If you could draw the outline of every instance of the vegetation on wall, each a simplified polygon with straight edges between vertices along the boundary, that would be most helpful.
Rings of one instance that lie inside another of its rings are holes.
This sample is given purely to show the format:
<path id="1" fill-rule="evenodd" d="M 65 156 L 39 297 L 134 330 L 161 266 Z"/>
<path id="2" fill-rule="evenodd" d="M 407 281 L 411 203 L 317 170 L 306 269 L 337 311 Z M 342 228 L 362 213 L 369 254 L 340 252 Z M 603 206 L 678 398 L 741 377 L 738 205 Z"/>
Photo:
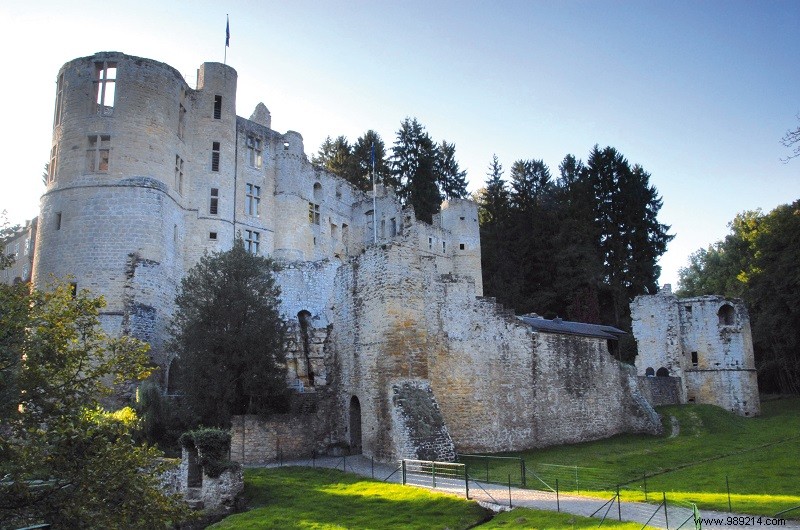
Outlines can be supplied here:
<path id="1" fill-rule="evenodd" d="M 759 373 L 759 385 L 762 391 L 776 391 L 796 394 L 800 393 L 800 199 L 791 204 L 781 205 L 766 214 L 759 210 L 740 213 L 729 225 L 730 233 L 724 239 L 697 251 L 690 257 L 688 266 L 680 270 L 678 295 L 683 297 L 716 294 L 744 299 L 750 313 L 756 362 Z"/>
<path id="2" fill-rule="evenodd" d="M 181 445 L 188 450 L 196 450 L 198 454 L 198 463 L 203 469 L 204 474 L 212 478 L 217 478 L 225 471 L 229 469 L 237 469 L 240 465 L 229 460 L 231 441 L 231 435 L 229 431 L 215 428 L 203 428 L 184 433 L 180 438 Z"/>

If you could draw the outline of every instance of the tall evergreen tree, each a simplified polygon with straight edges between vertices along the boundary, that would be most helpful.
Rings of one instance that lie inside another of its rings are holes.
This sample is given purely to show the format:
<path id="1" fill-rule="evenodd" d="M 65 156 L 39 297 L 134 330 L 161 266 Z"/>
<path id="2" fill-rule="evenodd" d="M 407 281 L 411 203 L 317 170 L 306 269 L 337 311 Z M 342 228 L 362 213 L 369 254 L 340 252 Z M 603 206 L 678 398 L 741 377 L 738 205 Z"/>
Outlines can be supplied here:
<path id="1" fill-rule="evenodd" d="M 496 154 L 495 154 L 490 165 L 485 186 L 476 197 L 478 203 L 481 241 L 482 276 L 484 292 L 497 298 L 500 303 L 512 307 L 513 301 L 511 285 L 517 276 L 510 259 L 509 227 L 510 223 L 510 197 L 506 182 L 502 179 L 503 168 Z"/>
<path id="2" fill-rule="evenodd" d="M 438 185 L 442 195 L 446 198 L 463 198 L 467 196 L 467 190 L 466 171 L 461 170 L 455 156 L 455 144 L 449 144 L 444 140 L 438 145 L 436 163 L 435 167 L 437 176 Z"/>
<path id="3" fill-rule="evenodd" d="M 284 327 L 278 311 L 279 289 L 272 274 L 276 266 L 270 259 L 251 254 L 245 249 L 241 239 L 237 239 L 232 250 L 203 256 L 182 281 L 173 318 L 171 349 L 178 353 L 182 367 L 179 389 L 187 405 L 197 416 L 202 425 L 228 427 L 232 414 L 265 414 L 283 408 L 286 389 L 285 366 L 283 355 Z"/>
<path id="4" fill-rule="evenodd" d="M 413 206 L 417 219 L 430 223 L 433 215 L 439 212 L 442 198 L 437 185 L 437 177 L 435 169 L 437 156 L 437 150 L 435 144 L 423 127 L 416 119 L 406 118 L 397 133 L 391 160 L 393 181 L 397 184 L 400 197 L 407 203 Z"/>
<path id="5" fill-rule="evenodd" d="M 339 136 L 333 140 L 329 137 L 324 141 L 316 155 L 312 157 L 312 163 L 316 164 L 341 177 L 348 179 L 354 171 L 354 163 L 352 149 L 346 137 L 344 136 Z"/>
<path id="6" fill-rule="evenodd" d="M 390 185 L 388 181 L 391 171 L 386 159 L 386 154 L 385 145 L 379 134 L 372 130 L 368 130 L 365 134 L 360 137 L 353 146 L 353 153 L 355 172 L 351 181 L 355 186 L 363 191 L 367 191 L 372 189 L 372 175 L 373 167 L 372 163 L 373 145 L 374 145 L 375 176 L 376 181 Z"/>

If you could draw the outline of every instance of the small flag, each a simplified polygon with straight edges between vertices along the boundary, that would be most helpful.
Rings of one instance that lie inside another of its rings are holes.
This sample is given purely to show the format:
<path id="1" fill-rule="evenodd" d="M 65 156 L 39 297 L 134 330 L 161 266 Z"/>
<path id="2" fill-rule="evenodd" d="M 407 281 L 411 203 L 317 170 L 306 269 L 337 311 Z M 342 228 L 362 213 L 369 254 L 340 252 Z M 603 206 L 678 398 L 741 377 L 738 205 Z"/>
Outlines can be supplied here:
<path id="1" fill-rule="evenodd" d="M 375 146 L 374 141 L 371 145 L 371 163 L 373 171 L 374 174 L 375 166 Z"/>
<path id="2" fill-rule="evenodd" d="M 229 48 L 230 34 L 229 23 L 229 19 L 227 15 L 226 16 L 226 41 L 225 46 Z"/>

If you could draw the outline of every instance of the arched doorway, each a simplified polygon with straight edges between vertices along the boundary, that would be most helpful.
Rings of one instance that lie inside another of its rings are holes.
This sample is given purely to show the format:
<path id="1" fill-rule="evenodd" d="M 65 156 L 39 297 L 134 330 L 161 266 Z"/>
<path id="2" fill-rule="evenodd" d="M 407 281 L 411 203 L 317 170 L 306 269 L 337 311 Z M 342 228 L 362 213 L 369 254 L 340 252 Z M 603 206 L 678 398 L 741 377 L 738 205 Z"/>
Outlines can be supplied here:
<path id="1" fill-rule="evenodd" d="M 352 396 L 350 403 L 349 412 L 350 450 L 351 454 L 362 454 L 361 406 L 357 396 Z"/>

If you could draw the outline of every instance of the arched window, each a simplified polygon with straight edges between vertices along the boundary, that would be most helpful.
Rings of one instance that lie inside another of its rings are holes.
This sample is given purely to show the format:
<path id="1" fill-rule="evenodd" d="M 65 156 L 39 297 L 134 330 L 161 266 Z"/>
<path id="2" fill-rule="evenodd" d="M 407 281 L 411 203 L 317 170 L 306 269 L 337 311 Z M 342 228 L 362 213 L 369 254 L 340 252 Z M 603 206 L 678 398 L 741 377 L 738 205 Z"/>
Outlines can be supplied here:
<path id="1" fill-rule="evenodd" d="M 664 367 L 660 367 L 656 372 L 656 376 L 659 377 L 668 377 L 669 375 L 669 370 Z"/>
<path id="2" fill-rule="evenodd" d="M 317 204 L 321 204 L 322 200 L 322 188 L 321 184 L 318 182 L 313 185 L 313 194 L 314 202 Z"/>
<path id="3" fill-rule="evenodd" d="M 362 450 L 362 440 L 361 417 L 361 408 L 359 400 L 356 396 L 352 396 L 349 409 L 350 416 L 349 421 L 350 433 L 350 450 L 351 454 L 361 454 Z"/>
<path id="4" fill-rule="evenodd" d="M 652 367 L 648 367 L 647 369 L 646 367 L 645 375 L 649 377 L 654 377 L 655 375 L 655 371 Z"/>
<path id="5" fill-rule="evenodd" d="M 181 386 L 181 366 L 178 358 L 176 357 L 170 362 L 167 373 L 167 395 L 172 396 L 179 395 Z"/>
<path id="6" fill-rule="evenodd" d="M 735 324 L 735 311 L 732 305 L 728 304 L 723 304 L 720 308 L 717 314 L 719 319 L 719 325 L 724 326 L 722 325 L 729 326 Z"/>

